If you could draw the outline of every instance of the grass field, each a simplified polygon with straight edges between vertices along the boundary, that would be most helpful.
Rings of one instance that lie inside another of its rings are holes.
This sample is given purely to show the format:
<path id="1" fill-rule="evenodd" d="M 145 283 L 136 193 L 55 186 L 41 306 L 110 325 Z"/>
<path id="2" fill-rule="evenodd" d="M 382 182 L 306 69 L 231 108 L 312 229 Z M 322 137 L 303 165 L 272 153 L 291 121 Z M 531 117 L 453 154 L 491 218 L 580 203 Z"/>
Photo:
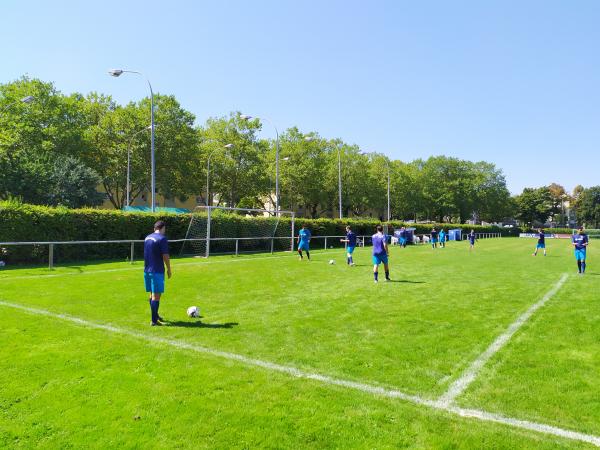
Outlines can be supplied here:
<path id="1" fill-rule="evenodd" d="M 549 240 L 547 257 L 531 255 L 536 240 L 503 238 L 479 241 L 473 254 L 463 241 L 435 251 L 428 246 L 391 249 L 392 283 L 372 283 L 369 248 L 356 250 L 356 267 L 345 266 L 343 250 L 313 251 L 313 262 L 299 261 L 291 254 L 175 260 L 160 312 L 169 322 L 165 327 L 149 327 L 149 308 L 143 288 L 141 264 L 103 263 L 60 267 L 51 272 L 42 268 L 8 268 L 0 271 L 0 438 L 1 448 L 446 448 L 593 448 L 600 445 L 600 263 L 600 252 L 593 241 L 588 253 L 589 273 L 579 278 L 569 242 Z M 203 316 L 200 321 L 185 317 L 189 305 L 199 305 Z M 498 348 L 491 343 L 512 329 Z"/>

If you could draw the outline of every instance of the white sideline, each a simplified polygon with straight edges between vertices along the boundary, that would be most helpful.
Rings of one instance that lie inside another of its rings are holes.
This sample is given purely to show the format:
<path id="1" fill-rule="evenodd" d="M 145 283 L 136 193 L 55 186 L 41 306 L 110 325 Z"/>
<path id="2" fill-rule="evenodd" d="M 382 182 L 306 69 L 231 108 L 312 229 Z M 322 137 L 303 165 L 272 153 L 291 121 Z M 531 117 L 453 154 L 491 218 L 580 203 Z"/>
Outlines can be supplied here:
<path id="1" fill-rule="evenodd" d="M 46 310 L 3 301 L 0 300 L 0 306 L 12 308 L 36 315 L 41 315 L 67 321 L 84 327 L 106 331 L 131 337 L 152 343 L 166 345 L 239 362 L 248 366 L 259 367 L 268 370 L 283 373 L 293 377 L 313 380 L 326 384 L 355 390 L 378 396 L 401 400 L 454 414 L 462 417 L 503 424 L 512 427 L 545 434 L 567 439 L 585 442 L 600 447 L 600 436 L 582 433 L 557 427 L 551 425 L 507 417 L 481 410 L 469 409 L 446 405 L 440 402 L 409 394 L 396 390 L 354 381 L 341 379 L 321 374 L 308 372 L 298 368 L 256 359 L 239 354 L 221 351 L 183 341 L 158 337 L 109 325 L 92 322 L 69 315 L 56 313 Z"/>
<path id="2" fill-rule="evenodd" d="M 442 405 L 448 406 L 452 404 L 457 397 L 463 393 L 466 389 L 475 379 L 482 367 L 498 352 L 535 312 L 547 303 L 559 290 L 568 278 L 568 274 L 563 274 L 556 284 L 537 302 L 521 315 L 508 327 L 506 331 L 496 338 L 489 347 L 474 360 L 461 376 L 452 383 L 449 388 L 438 400 Z"/>

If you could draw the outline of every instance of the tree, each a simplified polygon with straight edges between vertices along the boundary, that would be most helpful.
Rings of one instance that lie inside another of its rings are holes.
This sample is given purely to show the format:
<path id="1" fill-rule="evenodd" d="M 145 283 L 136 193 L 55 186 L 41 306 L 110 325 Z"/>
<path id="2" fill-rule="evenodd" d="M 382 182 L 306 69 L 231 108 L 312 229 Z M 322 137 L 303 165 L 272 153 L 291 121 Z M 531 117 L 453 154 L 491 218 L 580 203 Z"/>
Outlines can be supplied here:
<path id="1" fill-rule="evenodd" d="M 580 224 L 584 224 L 588 226 L 592 225 L 593 228 L 598 228 L 600 225 L 600 186 L 595 186 L 583 190 L 578 200 L 577 213 L 577 219 Z"/>
<path id="2" fill-rule="evenodd" d="M 515 197 L 515 201 L 517 206 L 517 218 L 532 226 L 536 223 L 544 224 L 550 216 L 552 211 L 552 199 L 548 187 L 542 187 L 540 188 L 525 188 L 521 194 Z"/>

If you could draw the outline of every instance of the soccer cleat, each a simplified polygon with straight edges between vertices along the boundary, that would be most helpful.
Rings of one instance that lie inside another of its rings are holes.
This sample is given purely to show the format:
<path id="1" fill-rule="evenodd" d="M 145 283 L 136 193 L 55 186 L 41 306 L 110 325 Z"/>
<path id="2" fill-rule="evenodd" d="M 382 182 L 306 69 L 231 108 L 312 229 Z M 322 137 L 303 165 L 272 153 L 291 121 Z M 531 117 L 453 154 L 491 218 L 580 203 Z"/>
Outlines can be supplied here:
<path id="1" fill-rule="evenodd" d="M 165 319 L 164 319 L 160 316 L 158 316 L 158 321 L 161 322 L 166 322 Z"/>
<path id="2" fill-rule="evenodd" d="M 374 280 L 374 283 L 377 284 L 378 282 L 378 280 Z"/>
<path id="3" fill-rule="evenodd" d="M 164 325 L 162 323 L 157 321 L 158 322 L 151 322 L 151 326 L 160 326 Z"/>
<path id="4" fill-rule="evenodd" d="M 350 263 L 350 266 L 355 266 L 355 263 L 351 262 L 353 263 Z"/>

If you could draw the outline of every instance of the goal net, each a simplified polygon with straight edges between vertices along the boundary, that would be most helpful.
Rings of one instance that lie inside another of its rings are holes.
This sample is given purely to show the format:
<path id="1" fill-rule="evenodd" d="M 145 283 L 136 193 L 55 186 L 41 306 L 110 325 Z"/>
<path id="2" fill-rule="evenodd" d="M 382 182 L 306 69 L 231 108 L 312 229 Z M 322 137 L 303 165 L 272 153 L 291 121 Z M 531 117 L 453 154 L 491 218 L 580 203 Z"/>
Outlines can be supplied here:
<path id="1" fill-rule="evenodd" d="M 295 230 L 294 212 L 255 209 L 233 208 L 210 206 L 198 206 L 192 213 L 185 239 L 181 248 L 181 254 L 207 257 L 216 254 L 233 254 L 284 251 L 293 250 L 293 238 Z"/>

